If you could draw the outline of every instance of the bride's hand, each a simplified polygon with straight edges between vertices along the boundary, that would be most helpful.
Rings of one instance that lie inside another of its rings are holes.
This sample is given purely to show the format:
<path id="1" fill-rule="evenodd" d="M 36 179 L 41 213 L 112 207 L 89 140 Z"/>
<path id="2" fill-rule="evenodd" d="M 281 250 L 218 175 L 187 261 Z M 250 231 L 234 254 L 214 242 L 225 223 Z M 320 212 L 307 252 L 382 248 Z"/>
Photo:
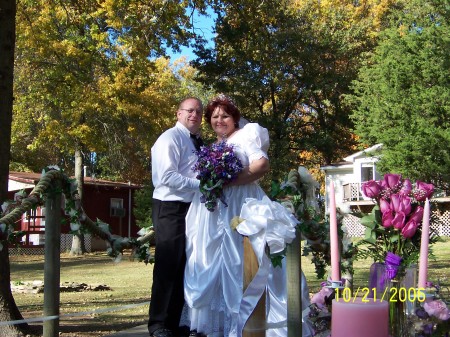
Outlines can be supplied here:
<path id="1" fill-rule="evenodd" d="M 248 184 L 253 182 L 259 179 L 265 175 L 270 169 L 270 164 L 268 159 L 264 157 L 260 158 L 260 159 L 252 161 L 249 166 L 245 167 L 239 174 L 237 179 L 226 186 L 243 185 Z"/>

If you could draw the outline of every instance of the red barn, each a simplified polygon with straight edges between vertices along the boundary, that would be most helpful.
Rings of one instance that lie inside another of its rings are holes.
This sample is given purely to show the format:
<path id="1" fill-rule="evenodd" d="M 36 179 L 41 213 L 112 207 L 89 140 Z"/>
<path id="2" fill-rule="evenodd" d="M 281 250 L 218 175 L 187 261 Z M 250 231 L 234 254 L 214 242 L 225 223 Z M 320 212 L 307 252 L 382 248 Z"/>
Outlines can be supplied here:
<path id="1" fill-rule="evenodd" d="M 88 217 L 95 221 L 97 218 L 110 225 L 110 230 L 114 234 L 126 237 L 136 237 L 140 228 L 136 224 L 136 220 L 132 213 L 134 194 L 136 190 L 142 188 L 142 186 L 121 182 L 116 182 L 88 177 L 84 177 L 83 194 L 83 207 Z M 23 237 L 23 247 L 36 247 L 43 246 L 45 227 L 45 208 L 39 208 L 26 213 L 25 212 L 17 228 L 27 232 L 27 235 Z M 8 186 L 8 199 L 14 199 L 14 194 L 23 189 L 28 195 L 41 178 L 41 174 L 37 173 L 17 172 L 10 172 Z M 68 234 L 70 230 L 69 225 L 62 225 L 61 232 L 62 232 L 61 251 L 70 249 L 72 235 Z M 86 245 L 87 251 L 103 249 L 107 246 L 103 241 L 88 236 L 88 240 L 92 240 Z"/>

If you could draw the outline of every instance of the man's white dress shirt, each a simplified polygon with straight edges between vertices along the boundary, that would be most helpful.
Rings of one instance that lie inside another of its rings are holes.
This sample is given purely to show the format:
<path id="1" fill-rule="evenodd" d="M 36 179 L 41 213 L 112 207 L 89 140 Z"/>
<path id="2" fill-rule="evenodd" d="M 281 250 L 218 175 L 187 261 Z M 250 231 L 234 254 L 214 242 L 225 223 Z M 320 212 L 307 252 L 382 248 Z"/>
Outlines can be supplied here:
<path id="1" fill-rule="evenodd" d="M 163 201 L 174 201 L 191 202 L 195 191 L 199 190 L 199 180 L 196 179 L 196 174 L 192 169 L 197 160 L 194 144 L 190 138 L 190 133 L 188 129 L 178 121 L 174 127 L 165 131 L 157 140 L 151 149 L 152 175 L 152 179 L 154 187 L 153 198 Z"/>

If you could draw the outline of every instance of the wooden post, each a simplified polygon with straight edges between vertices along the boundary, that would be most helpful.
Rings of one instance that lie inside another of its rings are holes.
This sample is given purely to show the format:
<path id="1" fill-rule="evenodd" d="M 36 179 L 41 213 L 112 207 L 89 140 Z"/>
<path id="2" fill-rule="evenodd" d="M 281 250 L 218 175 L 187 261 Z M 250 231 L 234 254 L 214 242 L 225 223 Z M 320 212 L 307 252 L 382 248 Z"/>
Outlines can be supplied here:
<path id="1" fill-rule="evenodd" d="M 59 334 L 59 313 L 60 291 L 60 248 L 61 226 L 61 192 L 56 192 L 52 195 L 48 196 L 45 205 L 46 210 L 45 221 L 45 246 L 44 251 L 45 255 L 44 274 L 44 316 L 56 316 L 55 319 L 44 321 L 43 326 L 43 337 L 57 337 Z M 61 183 L 59 179 L 52 181 L 51 190 L 55 190 L 60 189 Z"/>
<path id="2" fill-rule="evenodd" d="M 288 337 L 297 337 L 301 335 L 302 324 L 301 317 L 302 314 L 301 303 L 301 252 L 300 233 L 297 232 L 296 237 L 290 245 L 288 245 L 286 254 L 287 282 L 287 301 L 288 305 L 287 312 L 287 317 Z"/>
<path id="3" fill-rule="evenodd" d="M 248 319 L 244 327 L 243 332 L 243 337 L 265 337 L 266 327 L 266 291 L 264 291 L 261 297 L 254 310 Z M 252 246 L 248 237 L 244 237 L 244 275 L 243 279 L 244 285 L 244 291 L 252 280 L 257 272 L 259 268 L 258 262 Z"/>

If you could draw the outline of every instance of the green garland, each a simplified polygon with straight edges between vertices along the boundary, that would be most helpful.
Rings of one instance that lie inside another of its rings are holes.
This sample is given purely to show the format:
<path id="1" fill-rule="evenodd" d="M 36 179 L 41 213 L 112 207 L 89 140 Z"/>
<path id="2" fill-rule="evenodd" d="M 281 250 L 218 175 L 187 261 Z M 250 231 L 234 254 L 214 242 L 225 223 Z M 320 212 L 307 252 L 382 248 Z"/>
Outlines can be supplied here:
<path id="1" fill-rule="evenodd" d="M 294 210 L 295 215 L 300 222 L 297 229 L 304 240 L 302 252 L 302 256 L 310 256 L 315 268 L 316 275 L 318 279 L 322 279 L 326 276 L 327 268 L 331 265 L 329 231 L 329 219 L 323 216 L 322 212 L 317 212 L 313 207 L 306 204 L 306 191 L 311 188 L 307 182 L 303 181 L 298 170 L 291 170 L 288 174 L 286 179 L 281 183 L 274 181 L 272 182 L 270 195 L 272 199 L 282 203 L 291 202 Z M 345 250 L 342 244 L 340 245 L 342 265 L 341 270 L 345 273 L 353 274 L 353 260 L 357 250 L 353 244 L 349 243 Z M 338 213 L 338 233 L 341 243 L 346 235 L 342 228 L 342 215 Z M 274 257 L 283 259 L 285 254 L 280 257 Z"/>
<path id="2" fill-rule="evenodd" d="M 124 249 L 133 248 L 133 255 L 140 261 L 153 263 L 153 259 L 150 253 L 149 242 L 154 238 L 154 232 L 150 231 L 145 235 L 138 238 L 126 238 L 111 234 L 109 229 L 109 225 L 98 219 L 94 221 L 89 218 L 84 211 L 81 205 L 77 191 L 76 181 L 64 174 L 62 170 L 55 166 L 49 166 L 44 169 L 41 178 L 35 187 L 27 197 L 21 197 L 14 201 L 6 201 L 1 207 L 5 209 L 0 220 L 0 233 L 7 238 L 3 239 L 8 243 L 17 242 L 17 238 L 25 233 L 18 231 L 14 231 L 14 224 L 21 219 L 22 214 L 45 203 L 46 198 L 53 198 L 57 193 L 62 193 L 65 198 L 65 212 L 67 219 L 72 225 L 72 234 L 83 233 L 89 233 L 109 242 L 110 246 L 107 251 L 109 256 L 115 258 L 119 258 L 122 254 Z M 54 184 L 55 180 L 60 180 L 60 184 Z M 3 249 L 3 245 L 0 241 L 0 250 Z"/>

